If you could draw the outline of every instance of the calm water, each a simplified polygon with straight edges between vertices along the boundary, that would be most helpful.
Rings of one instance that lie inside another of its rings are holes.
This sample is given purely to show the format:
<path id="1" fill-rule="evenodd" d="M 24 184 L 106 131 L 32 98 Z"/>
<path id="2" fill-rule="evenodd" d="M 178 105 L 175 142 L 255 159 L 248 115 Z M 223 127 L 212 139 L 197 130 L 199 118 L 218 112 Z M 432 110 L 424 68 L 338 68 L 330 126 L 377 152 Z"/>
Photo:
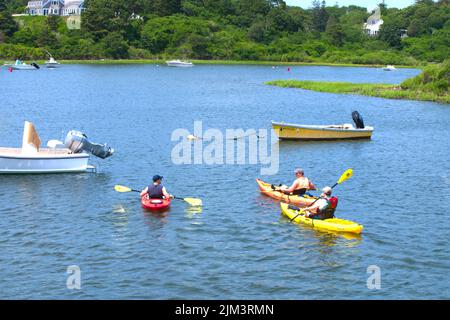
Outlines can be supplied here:
<path id="1" fill-rule="evenodd" d="M 388 100 L 358 96 L 328 94 L 266 86 L 265 81 L 288 78 L 339 81 L 396 83 L 417 74 L 418 70 L 404 69 L 394 72 L 366 68 L 302 67 L 272 69 L 266 66 L 197 66 L 191 69 L 183 69 L 141 65 L 115 66 L 72 66 L 59 69 L 9 73 L 0 70 L 0 146 L 19 146 L 24 119 L 34 122 L 44 143 L 50 139 L 62 139 L 70 128 L 84 131 L 93 142 L 107 142 L 116 149 L 116 155 L 106 160 L 91 159 L 99 168 L 98 174 L 73 174 L 0 177 L 0 298 L 137 299 L 230 299 L 297 299 L 450 298 L 450 265 L 448 204 L 450 199 L 449 129 L 450 107 L 435 103 Z M 260 176 L 260 165 L 176 166 L 171 161 L 171 134 L 174 129 L 185 128 L 191 131 L 195 120 L 203 120 L 203 128 L 270 128 L 270 120 L 312 124 L 350 123 L 352 110 L 359 110 L 367 124 L 376 127 L 372 141 L 301 143 L 280 143 L 280 172 L 274 176 Z M 337 216 L 362 223 L 366 228 L 360 238 L 349 239 L 293 224 L 281 217 L 277 203 L 259 194 L 254 179 L 260 177 L 275 183 L 291 183 L 294 167 L 302 167 L 318 186 L 333 184 L 345 169 L 353 167 L 355 176 L 335 189 L 340 201 Z M 135 194 L 119 194 L 112 189 L 116 183 L 138 188 L 144 187 L 154 173 L 163 174 L 169 191 L 180 196 L 196 196 L 204 200 L 202 213 L 192 211 L 182 202 L 174 202 L 170 211 L 163 217 L 144 213 Z M 81 290 L 67 290 L 66 271 L 69 264 L 81 267 Z M 381 290 L 369 290 L 366 285 L 368 265 L 381 267 Z"/>

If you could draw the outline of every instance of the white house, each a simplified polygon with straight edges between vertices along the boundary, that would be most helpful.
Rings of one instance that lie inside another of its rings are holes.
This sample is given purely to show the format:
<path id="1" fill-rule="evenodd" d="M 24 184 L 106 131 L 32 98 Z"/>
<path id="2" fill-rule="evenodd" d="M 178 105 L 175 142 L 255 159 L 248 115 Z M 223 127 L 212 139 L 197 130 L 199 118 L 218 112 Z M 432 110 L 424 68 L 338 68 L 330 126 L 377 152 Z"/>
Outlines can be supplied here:
<path id="1" fill-rule="evenodd" d="M 80 15 L 84 9 L 83 5 L 85 0 L 39 0 L 37 1 L 29 1 L 26 10 L 29 15 L 44 15 L 42 16 L 53 15 L 65 16 L 76 15 Z"/>
<path id="2" fill-rule="evenodd" d="M 366 23 L 364 23 L 364 30 L 368 36 L 377 36 L 379 33 L 381 26 L 384 22 L 381 17 L 381 12 L 379 7 L 377 7 L 372 15 L 368 18 Z"/>
<path id="3" fill-rule="evenodd" d="M 76 15 L 81 15 L 81 13 L 84 9 L 83 4 L 84 4 L 84 0 L 66 0 L 64 4 L 64 6 L 62 10 L 62 14 L 63 16 Z"/>

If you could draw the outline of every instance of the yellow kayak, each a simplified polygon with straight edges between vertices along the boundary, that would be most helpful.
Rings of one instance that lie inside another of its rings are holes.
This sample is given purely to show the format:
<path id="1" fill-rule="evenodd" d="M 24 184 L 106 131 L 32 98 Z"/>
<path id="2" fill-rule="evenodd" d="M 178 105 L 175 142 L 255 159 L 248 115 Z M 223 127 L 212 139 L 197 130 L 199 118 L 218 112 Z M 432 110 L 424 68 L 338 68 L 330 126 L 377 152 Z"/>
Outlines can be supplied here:
<path id="1" fill-rule="evenodd" d="M 289 204 L 284 203 L 280 203 L 282 213 L 286 216 L 291 220 L 295 217 L 294 222 L 298 223 L 302 223 L 310 226 L 317 229 L 322 230 L 328 230 L 330 231 L 341 232 L 359 234 L 363 231 L 363 226 L 357 223 L 347 220 L 339 219 L 335 218 L 323 220 L 315 219 L 311 219 L 304 216 L 304 214 L 298 215 L 299 212 L 295 210 L 289 208 Z"/>
<path id="2" fill-rule="evenodd" d="M 306 195 L 305 196 L 291 195 L 287 195 L 279 191 L 274 190 L 271 188 L 271 184 L 265 182 L 259 179 L 255 179 L 261 192 L 262 193 L 268 196 L 281 201 L 301 207 L 305 207 L 310 205 L 318 198 L 314 197 L 310 197 Z"/>

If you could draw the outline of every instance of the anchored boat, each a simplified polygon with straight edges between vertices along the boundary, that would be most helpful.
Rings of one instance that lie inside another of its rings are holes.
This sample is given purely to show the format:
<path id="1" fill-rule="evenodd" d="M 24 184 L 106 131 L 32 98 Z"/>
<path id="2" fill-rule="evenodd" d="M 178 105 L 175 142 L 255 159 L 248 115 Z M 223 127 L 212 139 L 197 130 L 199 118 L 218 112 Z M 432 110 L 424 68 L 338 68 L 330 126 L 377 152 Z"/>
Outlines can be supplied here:
<path id="1" fill-rule="evenodd" d="M 57 140 L 50 140 L 47 144 L 47 148 L 40 148 L 41 142 L 33 124 L 29 122 L 25 122 L 23 135 L 22 148 L 0 148 L 0 174 L 20 174 L 43 173 L 85 172 L 96 168 L 88 164 L 89 158 L 91 154 L 104 159 L 112 155 L 114 150 L 106 145 L 102 145 L 89 142 L 86 135 L 77 131 L 70 131 L 67 136 L 64 143 Z"/>
<path id="2" fill-rule="evenodd" d="M 58 62 L 51 56 L 47 62 L 46 60 L 45 66 L 48 68 L 56 68 L 60 67 L 60 63 Z"/>
<path id="3" fill-rule="evenodd" d="M 36 70 L 41 68 L 35 63 L 27 64 L 26 63 L 19 60 L 16 60 L 14 64 L 5 64 L 5 66 L 10 68 L 14 70 Z"/>
<path id="4" fill-rule="evenodd" d="M 272 127 L 279 139 L 288 140 L 329 140 L 352 139 L 370 139 L 372 135 L 374 128 L 369 126 L 365 127 L 362 118 L 358 112 L 354 111 L 352 114 L 353 120 L 355 121 L 356 127 L 351 124 L 331 125 L 307 125 L 278 122 L 272 121 Z"/>
<path id="5" fill-rule="evenodd" d="M 56 61 L 49 51 L 48 51 L 44 49 L 49 57 L 49 58 L 50 59 L 45 62 L 45 66 L 48 68 L 58 68 L 60 65 L 60 63 Z"/>
<path id="6" fill-rule="evenodd" d="M 385 71 L 393 71 L 398 70 L 392 65 L 388 65 L 382 69 Z"/>
<path id="7" fill-rule="evenodd" d="M 185 61 L 182 61 L 177 59 L 177 60 L 166 61 L 166 64 L 171 67 L 193 67 L 194 65 L 193 63 Z"/>

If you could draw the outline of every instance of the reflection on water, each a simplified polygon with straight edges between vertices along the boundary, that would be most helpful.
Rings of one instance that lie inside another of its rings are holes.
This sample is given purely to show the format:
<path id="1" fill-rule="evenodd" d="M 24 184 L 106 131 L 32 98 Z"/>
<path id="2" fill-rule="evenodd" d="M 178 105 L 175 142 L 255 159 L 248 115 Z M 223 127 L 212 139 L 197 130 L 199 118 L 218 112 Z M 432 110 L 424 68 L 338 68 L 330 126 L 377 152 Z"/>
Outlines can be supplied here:
<path id="1" fill-rule="evenodd" d="M 185 210 L 186 215 L 185 216 L 189 218 L 194 218 L 197 214 L 201 214 L 203 210 L 203 207 L 201 206 L 187 206 Z"/>
<path id="2" fill-rule="evenodd" d="M 171 210 L 169 207 L 167 210 L 161 211 L 154 211 L 156 212 L 142 209 L 144 210 L 145 223 L 149 226 L 151 230 L 161 229 L 162 228 L 169 222 L 168 217 L 169 219 L 169 214 Z"/>
<path id="3" fill-rule="evenodd" d="M 113 212 L 116 213 L 123 214 L 121 213 L 126 213 L 129 211 L 121 204 L 117 204 L 113 206 Z"/>

